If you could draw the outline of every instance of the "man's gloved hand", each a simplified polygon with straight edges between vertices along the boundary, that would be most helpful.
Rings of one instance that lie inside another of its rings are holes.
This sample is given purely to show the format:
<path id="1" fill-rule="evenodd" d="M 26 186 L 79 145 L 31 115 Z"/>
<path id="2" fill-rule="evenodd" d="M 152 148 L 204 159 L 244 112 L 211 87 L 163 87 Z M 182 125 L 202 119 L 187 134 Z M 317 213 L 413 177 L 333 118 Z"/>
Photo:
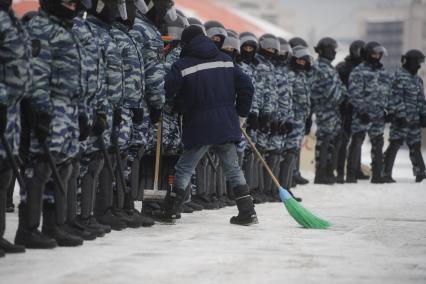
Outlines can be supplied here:
<path id="1" fill-rule="evenodd" d="M 371 121 L 370 117 L 368 113 L 362 113 L 358 115 L 360 116 L 359 117 L 362 124 L 367 124 L 371 122 Z"/>
<path id="2" fill-rule="evenodd" d="M 79 141 L 83 141 L 87 139 L 90 133 L 90 128 L 88 120 L 88 118 L 85 114 L 81 114 L 78 118 L 79 128 L 79 133 L 80 131 L 79 137 Z"/>
<path id="3" fill-rule="evenodd" d="M 395 118 L 394 114 L 388 113 L 386 111 L 384 115 L 385 123 L 389 123 L 393 122 Z"/>
<path id="4" fill-rule="evenodd" d="M 246 118 L 244 117 L 239 116 L 239 120 L 240 128 L 244 128 L 242 127 L 244 126 L 246 122 Z"/>
<path id="5" fill-rule="evenodd" d="M 132 114 L 132 119 L 133 123 L 139 125 L 143 123 L 144 115 L 144 109 L 142 108 L 133 108 L 131 109 L 133 116 Z"/>
<path id="6" fill-rule="evenodd" d="M 154 108 L 150 109 L 150 111 L 149 116 L 152 124 L 155 124 L 159 122 L 162 112 L 162 109 L 157 109 Z"/>
<path id="7" fill-rule="evenodd" d="M 113 127 L 116 127 L 120 125 L 122 121 L 122 112 L 121 108 L 116 108 L 113 113 Z"/>
<path id="8" fill-rule="evenodd" d="M 267 132 L 269 130 L 270 126 L 271 114 L 269 113 L 261 113 L 259 116 L 259 127 L 261 131 Z"/>
<path id="9" fill-rule="evenodd" d="M 312 120 L 312 116 L 310 116 L 306 119 L 305 124 L 305 135 L 308 135 L 310 133 L 313 122 Z"/>
<path id="10" fill-rule="evenodd" d="M 95 115 L 94 124 L 93 122 L 92 130 L 93 134 L 97 137 L 102 135 L 102 134 L 105 130 L 107 126 L 107 120 L 105 112 L 97 111 Z"/>
<path id="11" fill-rule="evenodd" d="M 426 128 L 426 115 L 420 115 L 420 125 L 422 128 Z"/>
<path id="12" fill-rule="evenodd" d="M 405 118 L 401 117 L 395 117 L 394 120 L 395 125 L 399 128 L 404 128 L 408 127 L 408 122 Z"/>
<path id="13" fill-rule="evenodd" d="M 4 104 L 0 104 L 0 135 L 4 135 L 5 132 L 7 127 L 7 105 Z"/>
<path id="14" fill-rule="evenodd" d="M 258 115 L 255 113 L 250 113 L 247 119 L 247 124 L 249 125 L 246 127 L 252 130 L 255 131 L 259 128 L 259 122 Z"/>
<path id="15" fill-rule="evenodd" d="M 281 123 L 279 132 L 280 132 L 281 135 L 285 135 L 291 133 L 293 130 L 293 123 L 289 121 L 285 121 L 287 122 Z"/>
<path id="16" fill-rule="evenodd" d="M 44 143 L 49 135 L 50 131 L 50 125 L 52 120 L 52 116 L 49 114 L 45 112 L 38 112 L 36 116 L 36 123 L 34 128 L 35 134 L 40 143 Z"/>

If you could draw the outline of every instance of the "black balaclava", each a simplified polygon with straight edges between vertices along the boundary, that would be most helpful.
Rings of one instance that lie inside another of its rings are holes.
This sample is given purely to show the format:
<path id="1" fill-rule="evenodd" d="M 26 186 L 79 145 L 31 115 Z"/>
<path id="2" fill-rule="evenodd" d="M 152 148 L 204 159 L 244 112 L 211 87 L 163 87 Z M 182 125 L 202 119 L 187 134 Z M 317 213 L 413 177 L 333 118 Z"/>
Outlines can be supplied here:
<path id="1" fill-rule="evenodd" d="M 114 3 L 110 0 L 94 0 L 92 7 L 89 11 L 104 22 L 108 24 L 111 24 L 115 19 L 117 12 Z"/>
<path id="2" fill-rule="evenodd" d="M 117 20 L 125 25 L 129 28 L 133 27 L 135 20 L 136 16 L 137 8 L 135 5 L 135 1 L 133 0 L 126 0 L 126 10 L 127 18 L 128 19 L 124 20 L 120 17 L 117 18 Z"/>
<path id="3" fill-rule="evenodd" d="M 335 59 L 337 46 L 337 42 L 334 39 L 327 37 L 323 38 L 322 38 L 314 48 L 314 49 L 319 55 L 319 56 L 327 59 L 331 61 Z"/>
<path id="4" fill-rule="evenodd" d="M 365 61 L 375 68 L 380 68 L 383 66 L 380 61 L 383 56 L 386 52 L 386 51 L 382 45 L 377 42 L 372 41 L 366 44 L 361 53 Z M 376 53 L 380 54 L 380 58 L 373 58 L 371 54 Z"/>
<path id="5" fill-rule="evenodd" d="M 405 69 L 413 75 L 416 75 L 418 71 L 421 67 L 421 64 L 425 61 L 425 57 L 423 53 L 421 51 L 417 50 L 413 49 L 415 50 L 409 50 L 406 54 L 402 56 L 401 60 L 403 68 Z"/>
<path id="6" fill-rule="evenodd" d="M 225 28 L 220 22 L 214 21 L 207 21 L 204 25 L 206 32 L 207 36 L 211 38 L 214 36 L 218 36 L 221 40 L 219 42 L 215 41 L 214 42 L 218 49 L 220 50 L 222 47 L 226 37 L 227 37 L 227 32 Z"/>
<path id="7" fill-rule="evenodd" d="M 75 0 L 40 0 L 39 2 L 41 7 L 46 11 L 51 14 L 56 16 L 62 19 L 66 19 L 70 20 L 77 16 L 78 14 L 78 10 L 77 5 L 79 1 Z"/>
<path id="8" fill-rule="evenodd" d="M 240 43 L 240 53 L 241 59 L 247 63 L 252 62 L 256 53 L 258 49 L 258 41 L 256 37 L 253 33 L 249 32 L 244 32 L 239 35 Z M 247 45 L 253 47 L 254 50 L 252 52 L 248 52 L 244 50 L 244 46 L 246 46 Z"/>
<path id="9" fill-rule="evenodd" d="M 263 34 L 259 39 L 259 44 L 260 48 L 258 53 L 268 59 L 272 59 L 279 50 L 279 48 L 280 48 L 278 39 L 273 35 L 271 34 Z M 272 48 L 276 51 L 272 52 L 268 51 L 267 48 Z"/>
<path id="10" fill-rule="evenodd" d="M 10 8 L 12 4 L 12 0 L 0 0 L 0 9 L 5 11 L 9 11 Z"/>

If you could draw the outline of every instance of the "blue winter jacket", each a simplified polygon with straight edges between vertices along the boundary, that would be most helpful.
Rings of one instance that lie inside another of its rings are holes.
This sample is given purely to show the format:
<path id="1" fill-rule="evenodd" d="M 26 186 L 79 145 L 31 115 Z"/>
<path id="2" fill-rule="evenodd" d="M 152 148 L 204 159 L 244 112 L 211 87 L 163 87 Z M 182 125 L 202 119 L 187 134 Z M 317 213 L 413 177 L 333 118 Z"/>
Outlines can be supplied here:
<path id="1" fill-rule="evenodd" d="M 254 89 L 250 78 L 237 67 L 229 56 L 218 50 L 214 43 L 207 36 L 197 36 L 183 48 L 180 59 L 173 64 L 165 79 L 166 103 L 170 104 L 177 99 L 183 114 L 183 143 L 185 149 L 190 149 L 196 146 L 219 144 L 230 142 L 237 142 L 241 140 L 241 133 L 238 116 L 247 117 L 250 111 Z"/>

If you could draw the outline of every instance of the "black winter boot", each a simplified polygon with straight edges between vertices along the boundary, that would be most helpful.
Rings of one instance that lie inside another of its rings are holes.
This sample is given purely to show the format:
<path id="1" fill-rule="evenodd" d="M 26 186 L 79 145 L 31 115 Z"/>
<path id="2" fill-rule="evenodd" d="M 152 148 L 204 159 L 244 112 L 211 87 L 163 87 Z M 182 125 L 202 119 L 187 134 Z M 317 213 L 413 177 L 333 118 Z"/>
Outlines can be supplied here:
<path id="1" fill-rule="evenodd" d="M 394 164 L 395 159 L 398 151 L 403 142 L 402 140 L 391 140 L 389 145 L 385 152 L 384 153 L 384 163 L 383 178 L 385 183 L 394 183 L 395 181 L 392 177 L 392 171 Z"/>
<path id="2" fill-rule="evenodd" d="M 251 196 L 247 185 L 242 185 L 234 188 L 233 189 L 236 200 L 238 211 L 238 215 L 231 217 L 230 222 L 232 224 L 240 225 L 244 225 L 248 226 L 253 224 L 257 224 L 258 222 L 257 216 L 254 207 L 253 200 Z"/>
<path id="3" fill-rule="evenodd" d="M 346 182 L 349 183 L 357 183 L 357 172 L 359 167 L 359 163 L 361 154 L 361 149 L 365 136 L 365 132 L 358 132 L 353 135 L 350 143 L 348 157 L 347 165 Z"/>
<path id="4" fill-rule="evenodd" d="M 19 206 L 19 223 L 17 232 L 15 238 L 15 245 L 21 245 L 27 248 L 36 249 L 47 249 L 56 248 L 57 244 L 56 240 L 45 235 L 38 230 L 38 223 L 34 224 L 29 220 L 27 218 L 28 213 L 27 212 L 28 208 L 25 202 L 21 202 Z"/>
<path id="5" fill-rule="evenodd" d="M 372 165 L 372 174 L 371 183 L 376 183 L 378 184 L 385 183 L 385 180 L 382 175 L 383 167 L 383 154 L 382 150 L 383 150 L 384 141 L 383 136 L 378 136 L 380 137 L 375 137 L 371 139 L 372 149 L 371 147 Z"/>
<path id="6" fill-rule="evenodd" d="M 160 212 L 154 212 L 153 216 L 155 220 L 160 222 L 173 224 L 175 220 L 180 218 L 180 214 L 182 210 L 183 203 L 185 202 L 186 193 L 185 189 L 173 188 L 170 190 L 168 190 L 166 195 L 162 209 Z"/>
<path id="7" fill-rule="evenodd" d="M 55 239 L 59 246 L 72 247 L 79 246 L 83 244 L 83 239 L 75 235 L 69 234 L 64 228 L 64 224 L 57 224 L 55 204 L 51 204 L 47 202 L 44 202 L 43 207 L 43 223 L 42 230 L 43 234 Z"/>
<path id="8" fill-rule="evenodd" d="M 410 159 L 412 163 L 413 167 L 413 171 L 416 177 L 415 181 L 418 183 L 423 181 L 426 177 L 426 169 L 424 161 L 422 156 L 421 149 L 421 143 L 416 143 L 410 146 L 409 145 L 410 155 Z"/>
<path id="9" fill-rule="evenodd" d="M 330 185 L 335 183 L 335 179 L 330 176 L 329 158 L 328 160 L 329 153 L 330 139 L 327 137 L 321 137 L 317 139 L 317 143 L 315 151 L 316 168 L 315 175 L 314 184 L 325 184 Z"/>
<path id="10" fill-rule="evenodd" d="M 300 162 L 301 154 L 301 150 L 300 147 L 297 151 L 296 161 L 295 168 L 296 168 L 295 170 L 296 174 L 293 174 L 293 178 L 292 183 L 296 184 L 293 186 L 293 185 L 290 187 L 295 187 L 297 185 L 304 185 L 309 183 L 309 180 L 301 176 L 300 169 Z"/>

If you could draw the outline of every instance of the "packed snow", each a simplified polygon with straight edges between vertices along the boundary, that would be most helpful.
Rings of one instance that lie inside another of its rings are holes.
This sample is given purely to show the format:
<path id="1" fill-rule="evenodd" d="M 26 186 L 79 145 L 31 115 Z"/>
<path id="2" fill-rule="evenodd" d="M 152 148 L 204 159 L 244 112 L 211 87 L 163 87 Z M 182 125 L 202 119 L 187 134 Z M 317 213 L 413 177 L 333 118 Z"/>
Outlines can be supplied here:
<path id="1" fill-rule="evenodd" d="M 260 224 L 249 227 L 229 225 L 229 218 L 236 213 L 236 207 L 229 207 L 224 209 L 187 214 L 175 225 L 156 225 L 152 228 L 130 229 L 120 232 L 115 232 L 95 241 L 86 241 L 81 248 L 58 248 L 51 250 L 30 250 L 20 255 L 8 255 L 0 260 L 0 283 L 44 283 L 245 283 L 426 283 L 426 182 L 414 184 L 407 150 L 398 154 L 394 174 L 397 184 L 373 185 L 365 181 L 355 184 L 324 186 L 310 184 L 294 189 L 295 193 L 303 198 L 302 205 L 334 224 L 329 230 L 304 230 L 292 220 L 282 203 L 261 204 L 256 206 Z M 17 213 L 7 215 L 6 239 L 13 240 L 17 225 Z M 314 175 L 305 173 L 312 181 Z"/>

